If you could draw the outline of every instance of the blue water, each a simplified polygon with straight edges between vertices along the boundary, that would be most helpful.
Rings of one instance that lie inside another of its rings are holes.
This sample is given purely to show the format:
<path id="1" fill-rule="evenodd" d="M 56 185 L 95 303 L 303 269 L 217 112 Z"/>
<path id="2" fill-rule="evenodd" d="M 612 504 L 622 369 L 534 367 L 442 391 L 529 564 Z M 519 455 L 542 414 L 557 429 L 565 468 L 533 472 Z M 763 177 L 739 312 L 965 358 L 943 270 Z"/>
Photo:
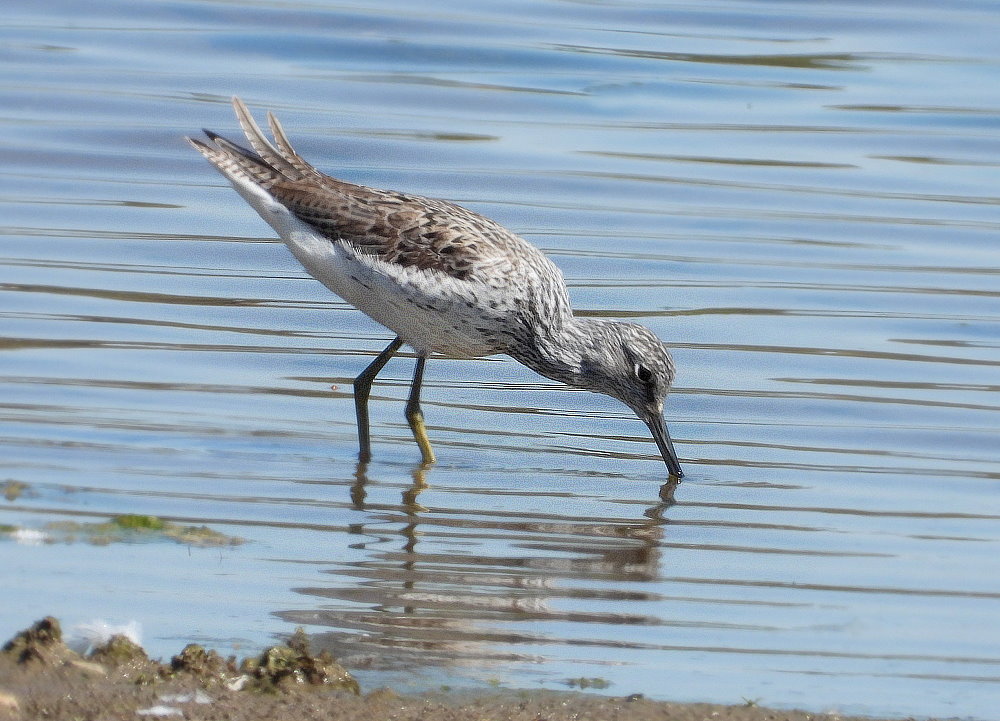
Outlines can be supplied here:
<path id="1" fill-rule="evenodd" d="M 251 653 L 301 625 L 373 686 L 486 685 L 561 688 L 580 676 L 608 681 L 607 693 L 899 716 L 995 718 L 1000 698 L 1000 384 L 999 7 L 994 3 L 578 2 L 99 2 L 7 2 L 0 27 L 0 479 L 28 485 L 0 503 L 0 525 L 49 534 L 36 546 L 0 534 L 0 637 L 50 612 L 69 625 L 94 619 L 142 622 L 146 648 L 165 657 L 194 639 L 228 652 Z M 659 500 L 664 468 L 644 427 L 613 400 L 546 382 L 507 358 L 430 361 L 423 405 L 440 463 L 423 475 L 402 412 L 413 361 L 394 360 L 372 394 L 374 462 L 359 474 L 350 381 L 392 337 L 310 279 L 240 198 L 181 138 L 204 127 L 238 137 L 229 96 L 277 113 L 303 156 L 346 180 L 452 199 L 496 219 L 543 248 L 564 271 L 579 313 L 644 322 L 672 347 L 679 372 L 666 412 L 687 476 L 670 503 Z M 54 521 L 99 522 L 119 513 L 151 514 L 245 538 L 243 546 L 202 548 L 167 542 L 97 544 L 53 530 Z"/>

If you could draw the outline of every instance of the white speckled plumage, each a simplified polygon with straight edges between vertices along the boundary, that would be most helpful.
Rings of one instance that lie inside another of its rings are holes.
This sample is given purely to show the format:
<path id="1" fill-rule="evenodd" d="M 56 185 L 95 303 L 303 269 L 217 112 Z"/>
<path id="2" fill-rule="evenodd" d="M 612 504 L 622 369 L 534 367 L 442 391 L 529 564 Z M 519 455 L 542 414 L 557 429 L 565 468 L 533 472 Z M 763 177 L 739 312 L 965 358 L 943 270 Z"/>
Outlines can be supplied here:
<path id="1" fill-rule="evenodd" d="M 666 348 L 648 329 L 635 324 L 580 318 L 573 314 L 562 273 L 540 250 L 491 220 L 447 201 L 351 184 L 320 173 L 294 151 L 276 117 L 267 115 L 274 140 L 268 140 L 238 97 L 232 103 L 252 151 L 206 130 L 213 145 L 189 139 L 277 233 L 308 272 L 339 296 L 399 336 L 355 383 L 363 461 L 370 456 L 367 431 L 367 396 L 371 381 L 402 341 L 414 348 L 419 360 L 406 414 L 426 461 L 434 461 L 419 409 L 419 391 L 424 359 L 433 352 L 454 356 L 474 357 L 505 353 L 546 377 L 613 396 L 630 406 L 650 429 L 672 476 L 680 478 L 681 470 L 662 417 L 663 403 L 674 377 L 674 365 Z"/>

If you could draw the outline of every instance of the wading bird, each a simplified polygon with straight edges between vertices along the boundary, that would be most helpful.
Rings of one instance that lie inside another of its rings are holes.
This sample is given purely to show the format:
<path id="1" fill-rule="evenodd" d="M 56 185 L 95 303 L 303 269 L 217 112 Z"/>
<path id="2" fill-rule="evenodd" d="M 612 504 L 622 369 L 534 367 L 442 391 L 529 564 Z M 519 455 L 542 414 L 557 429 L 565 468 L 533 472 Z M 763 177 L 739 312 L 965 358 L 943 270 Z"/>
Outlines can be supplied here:
<path id="1" fill-rule="evenodd" d="M 415 349 L 416 365 L 405 414 L 426 465 L 435 461 L 420 407 L 420 392 L 426 360 L 432 352 L 461 357 L 480 357 L 504 353 L 547 378 L 614 397 L 629 406 L 649 429 L 673 479 L 683 476 L 663 415 L 663 405 L 676 373 L 669 351 L 651 331 L 637 324 L 574 316 L 562 273 L 539 249 L 488 218 L 446 201 L 347 183 L 319 172 L 295 152 L 275 116 L 267 114 L 274 141 L 267 139 L 241 100 L 233 98 L 236 115 L 251 148 L 245 148 L 206 129 L 211 144 L 187 138 L 276 232 L 308 272 L 340 297 L 395 333 L 396 337 L 355 380 L 354 388 L 361 463 L 371 458 L 367 400 L 375 377 L 404 343 Z"/>

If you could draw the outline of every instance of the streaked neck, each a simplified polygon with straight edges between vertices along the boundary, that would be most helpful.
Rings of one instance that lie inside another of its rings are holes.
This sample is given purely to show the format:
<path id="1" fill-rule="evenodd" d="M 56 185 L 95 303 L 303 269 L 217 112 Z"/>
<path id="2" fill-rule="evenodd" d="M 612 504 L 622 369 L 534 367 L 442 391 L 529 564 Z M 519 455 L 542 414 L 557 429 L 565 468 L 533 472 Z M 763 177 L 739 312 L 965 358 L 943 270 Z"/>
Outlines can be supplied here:
<path id="1" fill-rule="evenodd" d="M 587 388 L 593 386 L 593 379 L 588 371 L 594 364 L 593 359 L 605 354 L 610 338 L 610 321 L 569 316 L 557 325 L 544 325 L 536 326 L 530 338 L 510 350 L 509 354 L 519 362 L 545 377 L 574 386 Z"/>

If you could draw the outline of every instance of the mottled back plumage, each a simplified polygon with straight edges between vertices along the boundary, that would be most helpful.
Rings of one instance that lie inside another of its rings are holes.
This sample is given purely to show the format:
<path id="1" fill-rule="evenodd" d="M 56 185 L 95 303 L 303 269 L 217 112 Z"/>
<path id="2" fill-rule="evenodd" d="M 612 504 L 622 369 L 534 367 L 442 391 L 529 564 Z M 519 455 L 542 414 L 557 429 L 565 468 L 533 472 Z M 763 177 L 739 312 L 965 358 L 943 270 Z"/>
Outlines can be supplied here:
<path id="1" fill-rule="evenodd" d="M 218 149 L 192 141 L 200 151 L 221 169 L 244 173 L 302 220 L 330 239 L 345 241 L 361 252 L 393 264 L 444 273 L 456 279 L 491 283 L 523 264 L 542 261 L 545 257 L 535 248 L 494 221 L 451 202 L 348 183 L 321 173 L 295 152 L 276 117 L 269 113 L 268 120 L 274 139 L 274 145 L 265 137 L 242 101 L 234 99 L 234 107 L 253 152 L 206 130 Z"/>

